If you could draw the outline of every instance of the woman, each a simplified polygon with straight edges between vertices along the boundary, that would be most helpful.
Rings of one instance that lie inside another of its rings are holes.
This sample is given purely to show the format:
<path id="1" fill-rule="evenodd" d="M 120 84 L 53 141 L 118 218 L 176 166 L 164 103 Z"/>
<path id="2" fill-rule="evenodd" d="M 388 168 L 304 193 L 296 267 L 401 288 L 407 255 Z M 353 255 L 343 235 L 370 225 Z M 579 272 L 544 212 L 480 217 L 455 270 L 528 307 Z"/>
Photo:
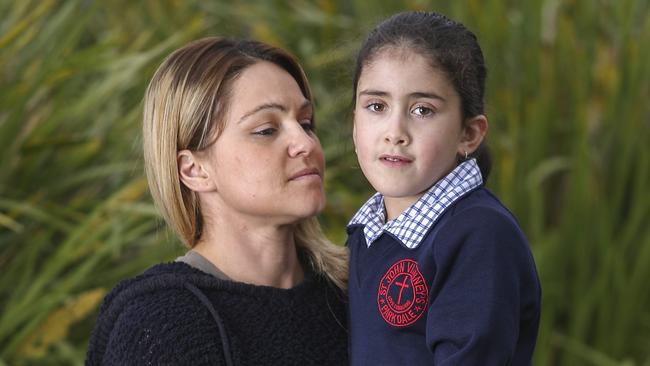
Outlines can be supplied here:
<path id="1" fill-rule="evenodd" d="M 105 299 L 88 349 L 87 364 L 122 365 L 131 364 L 252 365 L 326 365 L 347 364 L 347 340 L 345 307 L 343 292 L 347 279 L 345 250 L 330 243 L 322 235 L 315 217 L 324 207 L 323 178 L 324 158 L 314 127 L 312 96 L 304 72 L 295 59 L 283 50 L 253 41 L 237 41 L 219 38 L 207 38 L 192 43 L 172 53 L 157 70 L 146 92 L 144 103 L 144 153 L 147 176 L 154 201 L 167 222 L 191 250 L 175 262 L 157 265 L 135 278 L 120 283 Z"/>

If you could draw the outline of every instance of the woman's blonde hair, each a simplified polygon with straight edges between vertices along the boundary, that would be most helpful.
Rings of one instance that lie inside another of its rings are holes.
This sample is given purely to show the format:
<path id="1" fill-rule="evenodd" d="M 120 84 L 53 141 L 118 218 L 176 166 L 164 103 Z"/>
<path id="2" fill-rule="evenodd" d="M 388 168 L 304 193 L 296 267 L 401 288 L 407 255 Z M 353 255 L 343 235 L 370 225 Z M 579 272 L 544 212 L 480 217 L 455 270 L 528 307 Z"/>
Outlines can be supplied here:
<path id="1" fill-rule="evenodd" d="M 147 89 L 144 100 L 143 132 L 145 168 L 150 190 L 155 203 L 166 221 L 175 231 L 187 247 L 194 247 L 202 236 L 203 220 L 198 195 L 181 183 L 177 165 L 177 152 L 181 150 L 200 151 L 206 149 L 221 133 L 233 83 L 246 68 L 260 61 L 266 61 L 276 64 L 289 73 L 297 82 L 305 98 L 313 101 L 308 82 L 302 68 L 293 56 L 281 49 L 255 41 L 211 37 L 195 41 L 175 51 L 164 60 L 155 73 Z M 308 260 L 314 271 L 327 277 L 340 288 L 345 288 L 347 281 L 347 248 L 334 245 L 323 234 L 316 218 L 312 217 L 298 222 L 295 234 L 297 248 Z"/>

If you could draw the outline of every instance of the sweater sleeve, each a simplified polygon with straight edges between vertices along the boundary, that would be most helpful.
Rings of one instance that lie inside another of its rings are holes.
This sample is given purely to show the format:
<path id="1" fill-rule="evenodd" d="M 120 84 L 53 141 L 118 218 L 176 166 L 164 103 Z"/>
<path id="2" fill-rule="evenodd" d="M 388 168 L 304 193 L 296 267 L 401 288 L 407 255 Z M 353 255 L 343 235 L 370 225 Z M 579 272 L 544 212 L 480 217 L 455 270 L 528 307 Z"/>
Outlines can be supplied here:
<path id="1" fill-rule="evenodd" d="M 540 289 L 533 259 L 526 241 L 513 218 L 500 211 L 485 207 L 474 207 L 454 215 L 439 232 L 432 252 L 436 266 L 436 274 L 431 290 L 431 299 L 427 315 L 427 329 L 426 340 L 434 355 L 436 365 L 491 365 L 527 364 L 531 361 L 519 362 L 532 354 L 532 348 L 522 353 L 521 349 L 522 337 L 532 337 L 532 347 L 535 341 L 539 313 Z M 535 323 L 530 328 L 526 323 Z"/>
<path id="2" fill-rule="evenodd" d="M 218 330 L 208 311 L 183 288 L 156 292 L 141 297 L 128 304 L 118 316 L 110 333 L 105 352 L 102 358 L 102 365 L 226 365 Z"/>

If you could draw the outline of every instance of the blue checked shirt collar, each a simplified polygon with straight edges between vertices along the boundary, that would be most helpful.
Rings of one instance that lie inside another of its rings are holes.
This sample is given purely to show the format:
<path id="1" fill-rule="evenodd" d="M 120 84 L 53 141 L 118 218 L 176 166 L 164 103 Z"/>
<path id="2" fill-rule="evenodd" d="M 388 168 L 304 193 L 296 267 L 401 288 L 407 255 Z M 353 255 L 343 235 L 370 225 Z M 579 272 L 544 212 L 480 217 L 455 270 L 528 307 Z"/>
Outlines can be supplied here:
<path id="1" fill-rule="evenodd" d="M 481 185 L 483 181 L 480 171 L 475 159 L 470 159 L 460 164 L 451 172 L 436 183 L 416 202 L 407 209 L 399 216 L 393 220 L 386 222 L 383 197 L 379 192 L 372 196 L 355 214 L 348 225 L 365 225 L 364 234 L 368 247 L 385 231 L 391 234 L 403 243 L 409 249 L 417 248 L 428 231 L 449 206 L 466 193 Z"/>

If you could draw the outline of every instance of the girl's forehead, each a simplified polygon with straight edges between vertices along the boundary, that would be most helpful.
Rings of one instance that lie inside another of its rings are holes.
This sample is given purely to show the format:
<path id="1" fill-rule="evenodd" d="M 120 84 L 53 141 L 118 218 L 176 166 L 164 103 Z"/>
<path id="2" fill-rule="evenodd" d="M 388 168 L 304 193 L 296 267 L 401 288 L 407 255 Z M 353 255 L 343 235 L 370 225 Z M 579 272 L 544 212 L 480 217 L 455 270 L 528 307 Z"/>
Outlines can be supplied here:
<path id="1" fill-rule="evenodd" d="M 380 48 L 374 52 L 372 59 L 384 58 L 388 58 L 401 61 L 407 61 L 412 58 L 416 56 L 425 57 L 419 51 L 412 47 L 405 45 L 387 45 Z"/>
<path id="2" fill-rule="evenodd" d="M 439 73 L 445 76 L 447 75 L 446 71 L 439 65 L 437 59 L 428 52 L 421 50 L 416 47 L 410 47 L 402 45 L 392 45 L 382 47 L 373 53 L 363 65 L 361 71 L 361 77 L 366 69 L 375 67 L 377 64 L 387 62 L 402 65 L 409 65 L 415 63 L 419 64 L 419 69 L 424 73 Z M 402 72 L 402 68 L 395 67 L 394 72 L 396 73 Z"/>
<path id="3" fill-rule="evenodd" d="M 429 56 L 413 50 L 398 48 L 391 48 L 389 49 L 381 50 L 364 65 L 360 73 L 359 84 L 363 84 L 368 82 L 379 83 L 383 83 L 395 78 L 399 79 L 412 78 L 420 84 L 426 80 L 433 81 L 437 84 L 450 82 L 446 72 L 440 67 L 434 64 Z"/>
<path id="4" fill-rule="evenodd" d="M 371 63 L 375 60 L 381 58 L 388 58 L 400 61 L 407 62 L 415 58 L 421 58 L 429 62 L 432 66 L 437 64 L 437 59 L 433 53 L 416 44 L 408 43 L 401 43 L 397 44 L 389 44 L 380 47 L 370 54 L 366 63 Z"/>
<path id="5" fill-rule="evenodd" d="M 405 98 L 409 100 L 421 98 L 437 99 L 446 104 L 451 105 L 460 104 L 460 98 L 454 84 L 442 68 L 432 66 L 429 58 L 411 50 L 393 49 L 386 49 L 382 53 L 378 53 L 375 58 L 362 69 L 360 77 L 358 81 L 355 98 L 379 96 L 380 95 L 390 98 L 401 100 Z"/>

